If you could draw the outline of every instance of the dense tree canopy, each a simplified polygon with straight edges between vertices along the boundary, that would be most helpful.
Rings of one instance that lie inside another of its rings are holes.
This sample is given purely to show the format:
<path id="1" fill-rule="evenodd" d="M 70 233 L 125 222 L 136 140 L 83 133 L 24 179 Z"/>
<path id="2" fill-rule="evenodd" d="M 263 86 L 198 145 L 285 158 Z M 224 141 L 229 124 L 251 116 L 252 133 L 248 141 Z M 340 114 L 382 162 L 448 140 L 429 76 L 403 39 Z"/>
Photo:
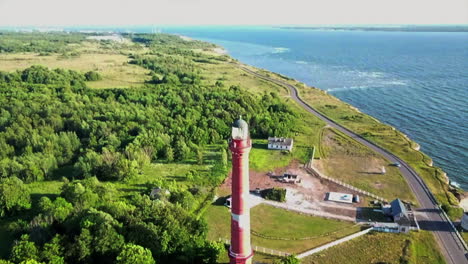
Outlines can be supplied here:
<path id="1" fill-rule="evenodd" d="M 38 33 L 21 34 L 6 32 L 0 32 L 0 53 L 17 52 L 39 52 L 43 53 L 54 52 L 62 52 L 72 50 L 66 45 L 73 43 L 80 43 L 86 36 L 82 34 L 53 33 L 47 34 L 36 32 Z"/>
<path id="2" fill-rule="evenodd" d="M 230 132 L 230 123 L 240 114 L 249 117 L 252 137 L 264 137 L 277 134 L 287 135 L 295 114 L 275 96 L 269 95 L 258 98 L 235 87 L 227 89 L 197 85 L 193 81 L 153 85 L 138 89 L 118 89 L 94 90 L 86 88 L 84 76 L 76 72 L 67 70 L 50 70 L 41 66 L 33 66 L 25 70 L 13 73 L 0 73 L 0 145 L 4 151 L 0 153 L 0 178 L 16 176 L 26 182 L 30 182 L 50 178 L 51 171 L 62 166 L 75 164 L 75 177 L 82 178 L 92 176 L 108 180 L 120 180 L 136 174 L 143 163 L 153 160 L 185 160 L 195 156 L 199 147 L 206 144 L 215 143 L 227 138 Z"/>
<path id="3" fill-rule="evenodd" d="M 230 136 L 231 122 L 241 114 L 249 123 L 252 138 L 264 138 L 274 135 L 289 135 L 297 115 L 272 92 L 257 97 L 236 86 L 226 87 L 220 80 L 210 85 L 203 81 L 197 62 L 216 63 L 226 57 L 204 55 L 192 49 L 213 49 L 214 45 L 196 41 L 186 41 L 176 36 L 131 34 L 126 36 L 132 38 L 140 49 L 144 45 L 149 52 L 129 56 L 129 62 L 150 69 L 152 78 L 144 87 L 124 89 L 91 89 L 86 86 L 86 81 L 100 80 L 99 72 L 91 71 L 83 73 L 66 69 L 51 69 L 38 65 L 13 72 L 0 72 L 0 217 L 15 217 L 22 213 L 21 218 L 11 223 L 9 229 L 16 240 L 11 247 L 10 260 L 17 263 L 215 263 L 220 254 L 225 254 L 223 244 L 206 240 L 207 224 L 196 212 L 213 198 L 212 190 L 225 178 L 227 170 L 227 157 L 225 140 Z M 150 162 L 188 162 L 203 164 L 203 148 L 213 143 L 221 158 L 202 173 L 190 170 L 185 176 L 190 185 L 183 188 L 172 182 L 159 179 L 147 184 L 148 189 L 158 186 L 170 190 L 167 199 L 151 200 L 146 189 L 122 198 L 111 181 L 125 181 L 139 175 Z M 0 33 L 0 52 L 21 52 L 58 53 L 75 52 L 68 44 L 81 42 L 87 36 L 82 34 L 26 34 Z M 59 196 L 34 193 L 33 204 L 27 184 L 56 178 L 57 171 L 66 171 Z"/>

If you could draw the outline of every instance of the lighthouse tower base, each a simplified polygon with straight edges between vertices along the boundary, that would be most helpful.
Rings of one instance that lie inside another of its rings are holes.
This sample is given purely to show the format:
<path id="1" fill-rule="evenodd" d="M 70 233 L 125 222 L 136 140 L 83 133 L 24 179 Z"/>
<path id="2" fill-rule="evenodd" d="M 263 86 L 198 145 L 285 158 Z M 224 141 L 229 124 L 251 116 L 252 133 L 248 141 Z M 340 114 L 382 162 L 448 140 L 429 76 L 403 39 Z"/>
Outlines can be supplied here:
<path id="1" fill-rule="evenodd" d="M 228 255 L 229 255 L 230 260 L 230 264 L 250 264 L 252 263 L 253 251 L 247 256 L 242 256 L 238 254 L 236 254 L 229 249 Z"/>

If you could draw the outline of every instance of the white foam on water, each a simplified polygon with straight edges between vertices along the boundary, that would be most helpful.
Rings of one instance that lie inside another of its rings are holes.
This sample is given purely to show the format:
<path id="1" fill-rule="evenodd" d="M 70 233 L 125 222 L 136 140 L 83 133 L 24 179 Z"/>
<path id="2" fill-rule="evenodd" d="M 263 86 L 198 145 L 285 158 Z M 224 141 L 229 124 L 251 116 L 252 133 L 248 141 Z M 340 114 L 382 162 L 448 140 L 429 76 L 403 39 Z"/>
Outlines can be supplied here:
<path id="1" fill-rule="evenodd" d="M 451 180 L 450 182 L 450 186 L 451 185 L 457 188 L 461 188 L 460 184 L 455 181 Z"/>
<path id="2" fill-rule="evenodd" d="M 349 71 L 346 71 L 347 74 L 354 75 L 358 77 L 367 78 L 381 78 L 385 76 L 385 73 L 381 72 L 366 72 L 360 71 L 353 70 Z"/>
<path id="3" fill-rule="evenodd" d="M 277 53 L 282 53 L 289 52 L 290 50 L 289 48 L 281 47 L 274 47 L 272 53 L 279 54 Z"/>
<path id="4" fill-rule="evenodd" d="M 348 86 L 332 88 L 326 89 L 327 92 L 340 92 L 352 90 L 363 90 L 372 88 L 374 87 L 363 85 L 359 85 L 357 86 Z"/>
<path id="5" fill-rule="evenodd" d="M 404 87 L 409 85 L 409 81 L 401 79 L 396 78 L 387 74 L 383 72 L 375 71 L 368 71 L 346 70 L 341 70 L 334 73 L 338 81 L 339 80 L 343 80 L 343 86 L 326 89 L 326 91 L 331 92 L 342 92 L 352 90 L 363 90 L 375 88 L 391 88 Z"/>

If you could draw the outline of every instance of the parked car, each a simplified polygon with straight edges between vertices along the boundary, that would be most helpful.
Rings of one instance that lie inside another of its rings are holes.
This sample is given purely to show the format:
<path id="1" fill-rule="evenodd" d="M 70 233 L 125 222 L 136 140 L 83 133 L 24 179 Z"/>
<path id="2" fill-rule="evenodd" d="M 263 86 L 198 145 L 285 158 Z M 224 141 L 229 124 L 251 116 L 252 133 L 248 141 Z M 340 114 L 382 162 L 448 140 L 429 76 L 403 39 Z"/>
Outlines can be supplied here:
<path id="1" fill-rule="evenodd" d="M 391 165 L 397 167 L 401 167 L 401 164 L 397 162 L 396 163 L 392 163 Z"/>

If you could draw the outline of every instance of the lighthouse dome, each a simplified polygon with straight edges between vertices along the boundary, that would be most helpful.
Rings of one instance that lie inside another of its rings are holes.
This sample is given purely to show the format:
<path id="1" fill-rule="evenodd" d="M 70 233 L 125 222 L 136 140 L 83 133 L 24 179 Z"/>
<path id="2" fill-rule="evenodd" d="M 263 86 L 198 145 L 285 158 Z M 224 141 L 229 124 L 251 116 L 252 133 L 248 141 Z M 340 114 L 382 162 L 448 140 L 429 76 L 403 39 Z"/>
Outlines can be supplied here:
<path id="1" fill-rule="evenodd" d="M 232 125 L 232 138 L 235 139 L 240 139 L 244 140 L 249 138 L 249 133 L 248 126 L 247 122 L 242 119 L 242 117 L 238 118 L 240 119 L 234 121 Z"/>
<path id="2" fill-rule="evenodd" d="M 240 118 L 234 121 L 232 125 L 232 127 L 244 129 L 248 130 L 248 126 L 247 122 L 240 117 Z"/>

